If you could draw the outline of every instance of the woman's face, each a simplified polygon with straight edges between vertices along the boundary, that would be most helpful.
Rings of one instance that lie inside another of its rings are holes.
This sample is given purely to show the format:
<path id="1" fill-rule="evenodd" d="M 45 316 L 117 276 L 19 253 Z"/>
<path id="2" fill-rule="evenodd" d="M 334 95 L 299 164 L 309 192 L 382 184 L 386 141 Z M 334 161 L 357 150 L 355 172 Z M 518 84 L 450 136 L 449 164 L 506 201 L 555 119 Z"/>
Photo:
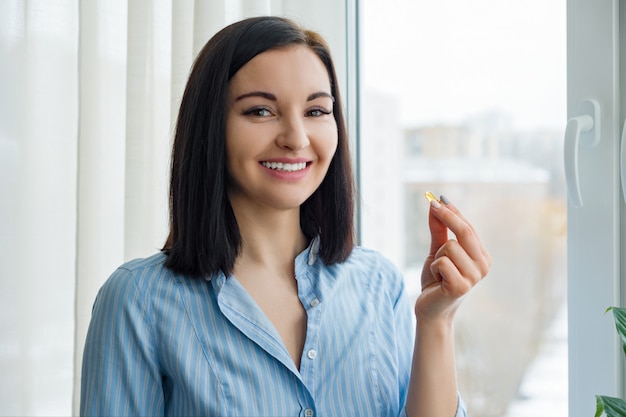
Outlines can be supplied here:
<path id="1" fill-rule="evenodd" d="M 270 50 L 256 56 L 240 69 L 231 79 L 228 97 L 226 140 L 227 166 L 231 178 L 229 197 L 233 206 L 240 205 L 271 207 L 282 210 L 297 208 L 318 188 L 327 172 L 329 165 L 337 147 L 338 138 L 337 127 L 333 113 L 333 103 L 329 77 L 325 67 L 315 53 L 305 46 L 291 46 L 286 48 Z"/>

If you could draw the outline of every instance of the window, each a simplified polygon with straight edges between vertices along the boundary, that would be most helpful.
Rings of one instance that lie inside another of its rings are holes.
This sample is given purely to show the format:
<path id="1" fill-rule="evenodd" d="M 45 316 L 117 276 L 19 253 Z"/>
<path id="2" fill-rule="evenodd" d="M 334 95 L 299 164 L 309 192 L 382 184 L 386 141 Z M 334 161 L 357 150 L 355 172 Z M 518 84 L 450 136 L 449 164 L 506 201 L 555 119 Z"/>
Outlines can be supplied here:
<path id="1" fill-rule="evenodd" d="M 565 1 L 518 3 L 493 0 L 424 2 L 362 0 L 362 93 L 360 151 L 362 201 L 362 243 L 380 250 L 402 267 L 409 289 L 417 297 L 421 262 L 428 250 L 427 203 L 423 196 L 427 190 L 446 195 L 476 227 L 495 260 L 489 277 L 477 287 L 461 309 L 456 322 L 459 386 L 473 416 L 567 416 L 567 330 L 566 309 L 567 287 L 566 256 L 567 207 L 562 154 L 563 129 L 566 118 L 566 18 Z M 550 370 L 543 368 L 549 349 L 559 351 L 549 359 Z M 538 389 L 538 383 L 547 383 L 552 389 Z"/>

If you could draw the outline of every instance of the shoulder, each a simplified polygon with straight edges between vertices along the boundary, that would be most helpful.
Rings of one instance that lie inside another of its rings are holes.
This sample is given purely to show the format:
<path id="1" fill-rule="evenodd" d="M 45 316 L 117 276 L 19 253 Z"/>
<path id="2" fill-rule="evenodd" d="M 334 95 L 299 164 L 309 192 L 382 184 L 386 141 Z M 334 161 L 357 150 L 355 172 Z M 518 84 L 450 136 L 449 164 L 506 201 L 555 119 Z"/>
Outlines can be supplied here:
<path id="1" fill-rule="evenodd" d="M 398 267 L 386 257 L 377 251 L 366 247 L 356 246 L 353 249 L 349 257 L 342 263 L 336 264 L 331 268 L 335 269 L 335 274 L 340 275 L 345 279 L 352 281 L 369 289 L 369 291 L 376 293 L 380 292 L 390 294 L 398 294 L 404 292 L 404 279 Z"/>
<path id="2" fill-rule="evenodd" d="M 162 253 L 157 253 L 149 257 L 131 260 L 124 263 L 116 269 L 105 283 L 105 286 L 115 286 L 127 284 L 131 281 L 135 283 L 153 281 L 167 275 L 172 275 L 171 271 L 165 267 L 166 255 Z"/>
<path id="3" fill-rule="evenodd" d="M 158 252 L 153 255 L 146 258 L 140 258 L 131 260 L 124 263 L 118 267 L 116 272 L 119 271 L 124 271 L 131 274 L 142 273 L 148 272 L 151 273 L 158 271 L 162 269 L 166 269 L 165 264 L 167 257 L 164 253 Z"/>
<path id="4" fill-rule="evenodd" d="M 166 255 L 162 253 L 158 253 L 146 258 L 136 259 L 124 263 L 115 270 L 104 283 L 100 289 L 96 298 L 96 303 L 103 302 L 118 304 L 136 300 L 140 298 L 145 301 L 150 297 L 146 297 L 148 292 L 153 292 L 161 287 L 175 284 L 175 275 L 172 271 L 165 267 Z"/>
<path id="5" fill-rule="evenodd" d="M 378 274 L 400 276 L 400 272 L 397 266 L 386 257 L 376 250 L 360 246 L 355 246 L 348 258 L 344 263 L 347 266 Z"/>

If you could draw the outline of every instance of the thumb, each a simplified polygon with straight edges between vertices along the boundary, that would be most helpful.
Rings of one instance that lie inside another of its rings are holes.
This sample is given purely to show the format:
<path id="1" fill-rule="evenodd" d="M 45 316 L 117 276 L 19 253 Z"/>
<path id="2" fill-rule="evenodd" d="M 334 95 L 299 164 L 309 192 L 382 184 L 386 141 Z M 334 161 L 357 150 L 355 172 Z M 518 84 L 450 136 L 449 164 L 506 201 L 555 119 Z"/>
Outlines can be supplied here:
<path id="1" fill-rule="evenodd" d="M 434 215 L 434 210 L 440 209 L 442 208 L 436 208 L 431 205 L 429 211 L 429 216 L 428 220 L 429 228 L 431 236 L 431 242 L 429 254 L 434 256 L 439 249 L 448 239 L 448 229 L 446 225 Z"/>

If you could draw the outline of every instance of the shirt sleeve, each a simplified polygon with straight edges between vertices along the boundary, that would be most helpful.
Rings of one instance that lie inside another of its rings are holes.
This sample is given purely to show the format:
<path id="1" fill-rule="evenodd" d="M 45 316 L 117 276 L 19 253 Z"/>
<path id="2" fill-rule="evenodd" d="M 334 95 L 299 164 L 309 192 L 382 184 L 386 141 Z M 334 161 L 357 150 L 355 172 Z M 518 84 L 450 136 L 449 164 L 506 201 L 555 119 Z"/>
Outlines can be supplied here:
<path id="1" fill-rule="evenodd" d="M 107 281 L 100 290 L 95 301 L 85 344 L 82 367 L 80 414 L 86 416 L 96 415 L 101 416 L 125 415 L 144 416 L 162 416 L 164 412 L 164 403 L 161 379 L 155 347 L 151 304 L 142 287 L 131 271 L 119 268 Z"/>

